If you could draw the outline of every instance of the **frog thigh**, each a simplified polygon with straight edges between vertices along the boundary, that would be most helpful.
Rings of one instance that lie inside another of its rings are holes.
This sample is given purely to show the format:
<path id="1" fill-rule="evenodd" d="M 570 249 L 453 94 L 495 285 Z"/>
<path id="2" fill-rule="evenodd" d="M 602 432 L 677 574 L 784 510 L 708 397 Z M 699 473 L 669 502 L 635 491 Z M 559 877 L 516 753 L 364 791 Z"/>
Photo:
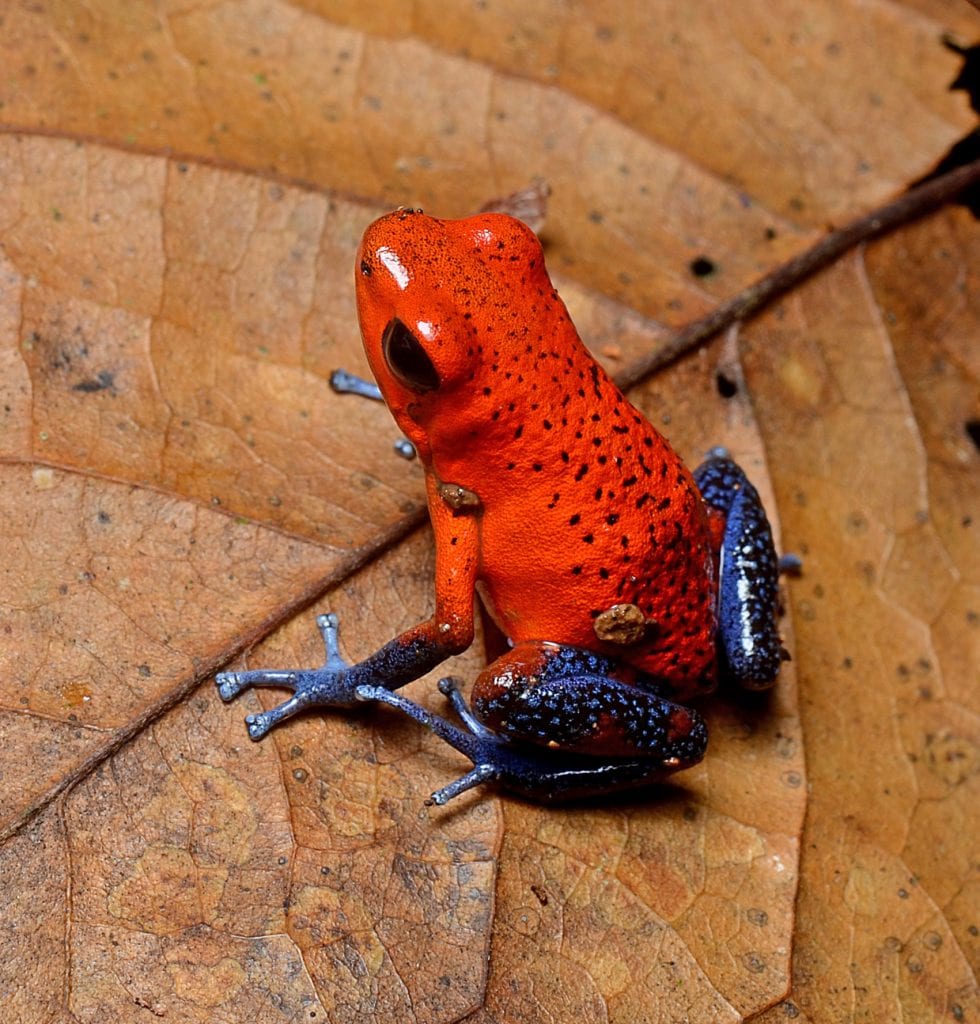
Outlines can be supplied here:
<path id="1" fill-rule="evenodd" d="M 642 687 L 614 678 L 615 660 L 588 650 L 539 641 L 524 641 L 486 668 L 478 677 L 473 689 L 472 706 L 477 719 L 497 734 L 514 741 L 579 755 L 607 758 L 647 758 L 660 760 L 671 769 L 689 766 L 702 759 L 707 739 L 707 729 L 697 712 L 667 700 Z"/>

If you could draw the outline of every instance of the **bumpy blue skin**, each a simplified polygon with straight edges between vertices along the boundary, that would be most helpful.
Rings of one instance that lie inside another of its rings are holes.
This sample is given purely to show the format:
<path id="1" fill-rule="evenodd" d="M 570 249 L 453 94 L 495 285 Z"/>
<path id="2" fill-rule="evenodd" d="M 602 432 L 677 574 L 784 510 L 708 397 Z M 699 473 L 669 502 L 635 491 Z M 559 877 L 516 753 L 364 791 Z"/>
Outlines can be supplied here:
<path id="1" fill-rule="evenodd" d="M 656 681 L 644 678 L 631 685 L 610 676 L 615 662 L 599 653 L 557 646 L 544 662 L 532 688 L 515 687 L 495 698 L 508 706 L 469 708 L 451 678 L 438 684 L 462 724 L 457 725 L 394 692 L 444 661 L 451 652 L 417 638 L 406 644 L 396 638 L 356 665 L 348 665 L 338 653 L 336 615 L 317 617 L 326 648 L 325 664 L 316 670 L 261 670 L 217 675 L 218 694 L 227 702 L 252 686 L 289 687 L 295 694 L 272 711 L 246 716 L 249 734 L 256 741 L 282 721 L 308 706 L 350 707 L 363 700 L 387 704 L 433 731 L 474 763 L 471 771 L 433 794 L 429 802 L 440 805 L 472 787 L 489 782 L 540 802 L 577 799 L 650 785 L 702 759 L 708 732 L 701 717 L 688 708 L 692 728 L 680 738 L 668 740 L 668 721 L 679 706 L 658 695 Z M 721 512 L 726 520 L 720 571 L 718 644 L 725 668 L 743 687 L 760 690 L 773 684 L 784 656 L 776 625 L 779 565 L 766 515 L 757 494 L 741 469 L 720 449 L 693 473 L 705 502 Z M 525 740 L 574 744 L 596 729 L 604 716 L 612 718 L 637 751 L 636 757 L 602 758 L 540 746 Z M 482 713 L 504 719 L 514 738 L 490 730 L 477 716 Z"/>
<path id="2" fill-rule="evenodd" d="M 694 472 L 695 480 L 705 502 L 723 514 L 726 521 L 720 568 L 718 609 L 719 619 L 719 647 L 729 674 L 745 689 L 767 689 L 775 682 L 785 655 L 776 624 L 779 566 L 769 523 L 757 492 L 738 465 L 725 455 L 716 455 L 700 465 Z"/>
<path id="3" fill-rule="evenodd" d="M 530 656 L 536 663 L 533 673 L 512 671 L 505 656 L 490 666 L 496 684 L 487 695 L 477 696 L 472 707 L 478 720 L 493 724 L 501 739 L 555 747 L 564 753 L 551 752 L 551 758 L 592 746 L 598 733 L 616 733 L 631 755 L 689 766 L 698 762 L 704 754 L 707 740 L 706 726 L 697 714 L 686 708 L 683 716 L 693 719 L 689 733 L 675 736 L 670 716 L 679 706 L 662 695 L 655 679 L 643 674 L 628 685 L 615 677 L 617 663 L 613 658 L 588 650 L 556 644 L 526 643 L 514 648 L 514 654 Z M 588 758 L 595 764 L 596 754 Z"/>

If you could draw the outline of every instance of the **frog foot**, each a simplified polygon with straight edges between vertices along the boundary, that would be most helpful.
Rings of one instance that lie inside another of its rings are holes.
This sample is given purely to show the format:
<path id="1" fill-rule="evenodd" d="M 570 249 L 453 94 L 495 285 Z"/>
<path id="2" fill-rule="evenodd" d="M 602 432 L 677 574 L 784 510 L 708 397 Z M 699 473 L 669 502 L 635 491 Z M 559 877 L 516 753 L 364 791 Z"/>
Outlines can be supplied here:
<path id="1" fill-rule="evenodd" d="M 496 734 L 477 719 L 458 690 L 457 680 L 445 678 L 439 681 L 439 689 L 447 698 L 465 728 L 455 725 L 395 692 L 379 686 L 361 685 L 356 688 L 357 699 L 386 703 L 426 727 L 469 759 L 474 767 L 464 775 L 431 794 L 425 805 L 441 806 L 466 791 L 484 783 L 494 782 L 511 791 L 538 801 L 566 801 L 638 787 L 660 781 L 678 767 L 675 759 L 663 761 L 653 758 L 605 759 L 516 744 Z"/>
<path id="2" fill-rule="evenodd" d="M 318 669 L 255 670 L 242 672 L 221 672 L 215 678 L 220 698 L 228 703 L 245 690 L 255 686 L 283 687 L 294 691 L 293 696 L 275 708 L 246 716 L 245 720 L 250 738 L 258 741 L 275 726 L 304 708 L 315 705 L 339 707 L 353 707 L 357 702 L 356 685 L 348 679 L 349 664 L 340 656 L 338 645 L 338 617 L 332 613 L 317 616 L 316 621 L 324 642 L 326 657 L 323 666 Z"/>

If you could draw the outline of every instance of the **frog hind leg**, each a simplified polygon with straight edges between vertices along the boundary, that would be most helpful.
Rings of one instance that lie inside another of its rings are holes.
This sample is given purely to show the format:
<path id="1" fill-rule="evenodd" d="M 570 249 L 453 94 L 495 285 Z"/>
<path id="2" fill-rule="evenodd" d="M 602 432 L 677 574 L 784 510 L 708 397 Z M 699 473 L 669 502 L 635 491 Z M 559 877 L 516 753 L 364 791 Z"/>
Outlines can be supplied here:
<path id="1" fill-rule="evenodd" d="M 467 706 L 452 679 L 439 683 L 462 723 L 462 728 L 385 688 L 361 687 L 357 693 L 364 699 L 388 703 L 427 727 L 474 762 L 473 770 L 432 795 L 431 802 L 441 804 L 480 783 L 495 781 L 510 790 L 539 801 L 569 800 L 649 785 L 701 760 L 707 743 L 707 730 L 698 713 L 666 700 L 645 689 L 611 677 L 604 672 L 614 667 L 612 660 L 587 651 L 539 642 L 524 642 L 486 668 L 474 686 L 473 710 Z"/>
<path id="2" fill-rule="evenodd" d="M 779 560 L 777 556 L 768 519 L 758 494 L 740 467 L 722 450 L 717 450 L 694 471 L 694 478 L 720 535 L 718 600 L 719 646 L 729 672 L 740 685 L 747 689 L 767 689 L 776 681 L 782 661 L 788 657 L 781 643 L 777 623 Z"/>

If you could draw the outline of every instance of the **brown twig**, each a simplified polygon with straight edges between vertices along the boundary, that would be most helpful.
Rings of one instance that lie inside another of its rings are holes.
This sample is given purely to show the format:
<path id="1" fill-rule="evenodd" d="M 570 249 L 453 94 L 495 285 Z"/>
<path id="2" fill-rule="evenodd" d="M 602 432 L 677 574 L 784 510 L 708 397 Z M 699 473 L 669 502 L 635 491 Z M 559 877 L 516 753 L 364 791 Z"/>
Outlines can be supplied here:
<path id="1" fill-rule="evenodd" d="M 951 201 L 973 184 L 980 182 L 980 160 L 955 169 L 910 190 L 898 198 L 828 234 L 809 249 L 778 267 L 702 318 L 681 329 L 660 347 L 636 360 L 613 376 L 617 383 L 624 391 L 699 346 L 737 321 L 745 320 L 774 299 L 784 294 L 813 274 L 829 265 L 853 247 L 912 221 Z"/>

